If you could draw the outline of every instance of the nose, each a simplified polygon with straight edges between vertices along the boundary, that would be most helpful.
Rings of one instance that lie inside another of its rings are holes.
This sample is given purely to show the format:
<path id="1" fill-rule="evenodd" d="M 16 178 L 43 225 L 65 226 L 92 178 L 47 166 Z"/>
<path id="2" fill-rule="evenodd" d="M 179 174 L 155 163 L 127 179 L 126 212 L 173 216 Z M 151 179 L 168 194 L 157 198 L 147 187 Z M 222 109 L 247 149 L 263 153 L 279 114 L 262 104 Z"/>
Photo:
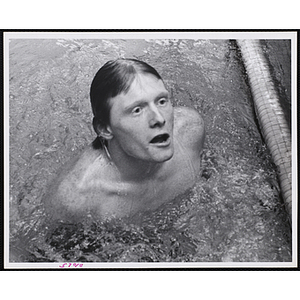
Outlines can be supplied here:
<path id="1" fill-rule="evenodd" d="M 149 120 L 149 124 L 151 128 L 158 127 L 162 127 L 165 123 L 166 122 L 164 117 L 158 109 L 157 107 L 153 107 L 155 108 L 151 108 L 150 116 Z"/>

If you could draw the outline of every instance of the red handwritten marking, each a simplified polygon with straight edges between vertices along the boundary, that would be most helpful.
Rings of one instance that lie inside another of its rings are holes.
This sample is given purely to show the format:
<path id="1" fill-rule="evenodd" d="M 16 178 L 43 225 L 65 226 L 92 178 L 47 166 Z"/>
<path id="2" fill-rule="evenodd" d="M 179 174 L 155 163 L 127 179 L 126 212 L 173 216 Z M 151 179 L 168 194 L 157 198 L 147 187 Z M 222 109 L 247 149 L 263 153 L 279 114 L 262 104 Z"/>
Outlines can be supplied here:
<path id="1" fill-rule="evenodd" d="M 81 264 L 77 263 L 79 264 L 73 263 L 74 264 L 70 263 L 65 263 L 60 266 L 58 267 L 63 268 L 66 266 L 64 265 L 68 265 L 65 267 L 69 268 L 72 267 L 76 267 L 75 268 L 79 266 L 79 267 L 83 267 L 83 264 Z"/>

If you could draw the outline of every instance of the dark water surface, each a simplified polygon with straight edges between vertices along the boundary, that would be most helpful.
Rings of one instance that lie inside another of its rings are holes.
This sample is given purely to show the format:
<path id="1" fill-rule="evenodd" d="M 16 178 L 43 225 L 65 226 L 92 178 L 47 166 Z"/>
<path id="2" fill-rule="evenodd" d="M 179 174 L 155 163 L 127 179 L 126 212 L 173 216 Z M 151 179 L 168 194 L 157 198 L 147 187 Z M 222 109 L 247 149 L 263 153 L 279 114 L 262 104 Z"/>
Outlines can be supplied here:
<path id="1" fill-rule="evenodd" d="M 10 228 L 11 262 L 63 261 L 156 262 L 288 262 L 292 260 L 291 232 L 280 196 L 275 168 L 257 127 L 253 110 L 251 96 L 246 77 L 235 43 L 227 40 L 79 40 L 55 39 L 33 40 L 11 40 L 9 54 L 10 82 Z M 94 75 L 106 61 L 119 57 L 132 57 L 145 61 L 156 68 L 163 78 L 175 104 L 194 107 L 201 113 L 205 121 L 207 134 L 202 162 L 204 171 L 195 186 L 183 196 L 153 212 L 142 216 L 141 224 L 132 224 L 123 219 L 104 223 L 87 220 L 86 224 L 60 225 L 50 236 L 45 227 L 41 198 L 49 183 L 61 166 L 93 140 L 95 136 L 91 125 L 92 115 L 89 100 L 89 88 Z M 273 41 L 264 46 L 273 67 L 274 76 L 280 84 L 280 91 L 290 104 L 290 83 L 286 74 L 290 72 L 288 46 L 285 42 Z M 282 49 L 283 42 L 287 53 L 281 53 L 284 61 L 274 54 L 274 49 Z"/>

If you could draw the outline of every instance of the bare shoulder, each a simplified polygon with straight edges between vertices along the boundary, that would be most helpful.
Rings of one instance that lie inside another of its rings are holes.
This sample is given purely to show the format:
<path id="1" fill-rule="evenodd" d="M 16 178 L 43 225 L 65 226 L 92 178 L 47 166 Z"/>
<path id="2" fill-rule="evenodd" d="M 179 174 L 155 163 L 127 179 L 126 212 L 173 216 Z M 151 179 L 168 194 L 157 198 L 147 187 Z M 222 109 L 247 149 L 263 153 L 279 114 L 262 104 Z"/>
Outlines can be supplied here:
<path id="1" fill-rule="evenodd" d="M 174 130 L 175 134 L 180 141 L 185 145 L 200 153 L 202 152 L 204 142 L 205 134 L 205 130 L 204 121 L 200 114 L 196 110 L 192 108 L 186 107 L 174 107 Z"/>
<path id="2" fill-rule="evenodd" d="M 80 178 L 82 178 L 82 174 L 84 174 L 85 170 L 89 164 L 88 159 L 91 156 L 90 149 L 86 149 L 83 153 L 66 163 L 62 168 L 49 186 L 48 190 L 44 198 L 44 205 L 46 210 L 53 218 L 62 220 L 67 219 L 71 219 L 77 215 L 85 206 L 84 199 L 80 196 L 81 194 L 79 186 Z"/>

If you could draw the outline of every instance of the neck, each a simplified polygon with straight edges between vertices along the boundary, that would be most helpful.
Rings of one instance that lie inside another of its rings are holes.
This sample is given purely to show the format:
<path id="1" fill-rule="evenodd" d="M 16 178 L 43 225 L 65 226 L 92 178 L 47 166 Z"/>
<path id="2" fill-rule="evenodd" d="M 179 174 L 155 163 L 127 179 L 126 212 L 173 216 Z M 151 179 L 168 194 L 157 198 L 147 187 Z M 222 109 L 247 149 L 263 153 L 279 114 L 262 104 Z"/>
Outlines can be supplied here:
<path id="1" fill-rule="evenodd" d="M 149 162 L 145 161 L 129 156 L 125 153 L 121 151 L 118 151 L 118 147 L 111 141 L 108 145 L 106 149 L 108 153 L 106 153 L 108 157 L 114 164 L 117 168 L 121 175 L 124 180 L 137 181 L 141 181 L 147 178 L 150 178 L 160 170 L 163 164 L 164 163 Z"/>

